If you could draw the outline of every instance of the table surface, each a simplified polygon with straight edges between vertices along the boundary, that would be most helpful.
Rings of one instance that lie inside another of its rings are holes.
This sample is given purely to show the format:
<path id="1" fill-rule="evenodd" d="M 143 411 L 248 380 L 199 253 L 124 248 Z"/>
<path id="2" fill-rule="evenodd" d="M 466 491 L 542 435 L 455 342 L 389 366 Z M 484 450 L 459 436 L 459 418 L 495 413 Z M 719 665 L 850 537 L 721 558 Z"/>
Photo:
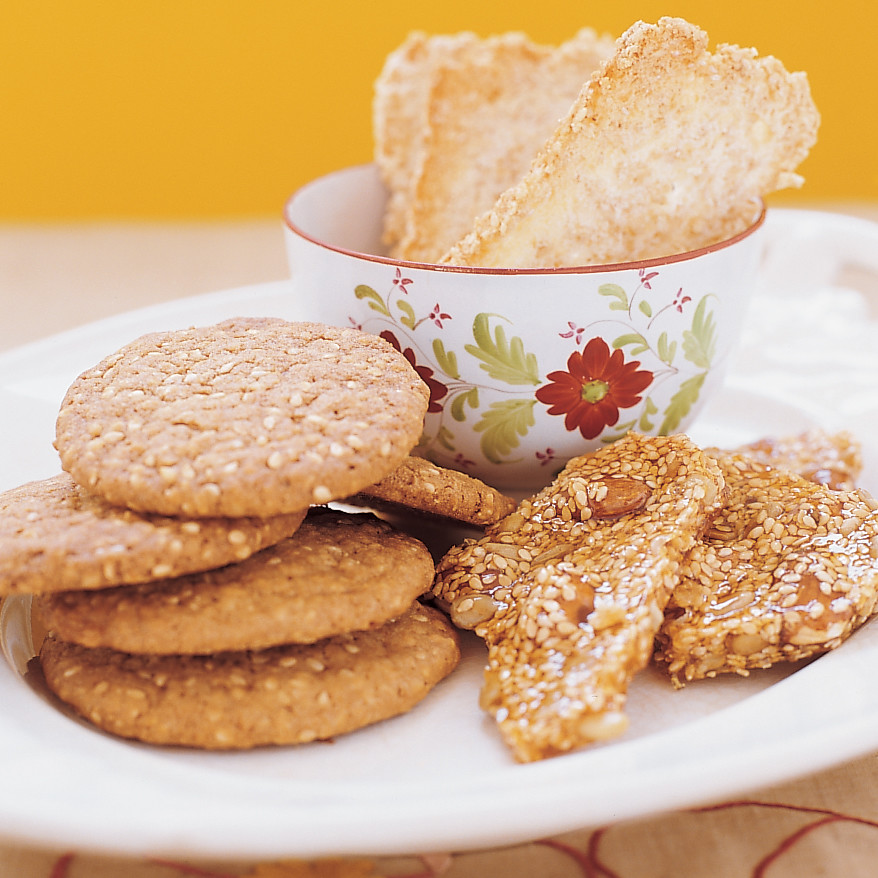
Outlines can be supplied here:
<path id="1" fill-rule="evenodd" d="M 670 876 L 714 878 L 873 875 L 878 854 L 878 753 L 784 785 L 752 792 L 747 798 L 493 851 L 433 854 L 411 859 L 370 858 L 370 862 L 321 863 L 185 863 L 143 859 L 128 861 L 73 851 L 32 850 L 0 842 L 0 875 L 18 878 L 108 878 L 125 874 L 134 878 L 173 878 L 185 875 L 264 878 L 304 876 L 433 875 L 463 876 L 528 875 L 639 878 Z M 281 224 L 271 218 L 209 223 L 129 223 L 0 227 L 0 350 L 124 311 L 185 296 L 285 278 L 287 271 Z M 833 209 L 878 220 L 878 205 L 829 205 Z"/>

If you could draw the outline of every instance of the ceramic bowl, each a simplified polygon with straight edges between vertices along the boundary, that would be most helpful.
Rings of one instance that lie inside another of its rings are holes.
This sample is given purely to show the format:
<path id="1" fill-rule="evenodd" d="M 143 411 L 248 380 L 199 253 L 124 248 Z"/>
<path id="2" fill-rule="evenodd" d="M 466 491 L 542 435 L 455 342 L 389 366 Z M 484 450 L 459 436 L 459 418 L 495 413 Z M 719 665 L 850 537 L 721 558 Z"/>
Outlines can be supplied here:
<path id="1" fill-rule="evenodd" d="M 439 464 L 468 472 L 500 488 L 533 489 L 548 483 L 566 461 L 634 430 L 649 434 L 684 432 L 721 382 L 725 364 L 738 337 L 760 263 L 764 211 L 749 230 L 714 246 L 665 258 L 620 264 L 552 269 L 482 269 L 404 262 L 383 256 L 380 238 L 386 193 L 374 165 L 364 165 L 335 172 L 302 187 L 285 205 L 285 233 L 295 313 L 303 319 L 359 328 L 383 336 L 409 359 L 430 389 L 430 403 L 419 453 Z"/>

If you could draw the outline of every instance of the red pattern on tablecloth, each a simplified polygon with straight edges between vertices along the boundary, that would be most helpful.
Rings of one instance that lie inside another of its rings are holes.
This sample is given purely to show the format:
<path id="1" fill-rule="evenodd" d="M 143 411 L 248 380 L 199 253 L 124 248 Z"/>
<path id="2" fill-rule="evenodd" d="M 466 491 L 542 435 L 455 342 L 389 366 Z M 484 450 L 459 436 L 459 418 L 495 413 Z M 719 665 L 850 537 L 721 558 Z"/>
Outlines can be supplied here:
<path id="1" fill-rule="evenodd" d="M 155 878 L 392 878 L 439 878 L 454 866 L 463 866 L 468 857 L 487 856 L 483 854 L 458 853 L 425 856 L 421 858 L 422 869 L 415 871 L 386 870 L 386 864 L 381 860 L 336 858 L 309 861 L 291 860 L 255 863 L 241 871 L 230 872 L 167 859 L 146 859 L 138 862 L 154 867 Z M 758 854 L 759 859 L 751 865 L 743 865 L 741 874 L 753 878 L 767 878 L 770 867 L 782 867 L 783 858 L 805 839 L 820 829 L 835 824 L 847 822 L 878 831 L 878 821 L 839 812 L 831 809 L 757 800 L 739 800 L 685 811 L 695 820 L 698 816 L 743 809 L 763 809 L 775 815 L 781 812 L 800 815 L 807 818 L 805 822 L 783 835 L 778 842 Z M 573 878 L 635 878 L 631 873 L 610 867 L 602 850 L 610 832 L 631 828 L 621 825 L 608 826 L 577 835 L 577 843 L 560 839 L 544 839 L 531 844 L 564 856 L 571 868 Z M 46 878 L 81 878 L 72 871 L 79 857 L 73 853 L 65 853 L 56 860 Z M 782 871 L 773 870 L 772 875 L 783 875 Z"/>

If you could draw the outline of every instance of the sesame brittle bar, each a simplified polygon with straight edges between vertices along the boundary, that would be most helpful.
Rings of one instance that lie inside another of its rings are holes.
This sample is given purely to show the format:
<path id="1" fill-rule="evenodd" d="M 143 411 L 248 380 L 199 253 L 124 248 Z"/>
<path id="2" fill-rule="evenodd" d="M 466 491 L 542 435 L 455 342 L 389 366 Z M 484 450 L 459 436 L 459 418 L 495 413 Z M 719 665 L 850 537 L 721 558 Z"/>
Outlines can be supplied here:
<path id="1" fill-rule="evenodd" d="M 516 759 L 525 762 L 552 756 L 622 733 L 627 725 L 624 708 L 629 681 L 648 662 L 667 600 L 678 579 L 679 566 L 723 501 L 723 480 L 717 465 L 684 436 L 650 438 L 631 433 L 614 444 L 570 462 L 554 482 L 486 532 L 485 537 L 451 549 L 438 565 L 434 593 L 459 627 L 473 629 L 488 645 L 488 662 L 480 705 L 494 716 Z"/>
<path id="2" fill-rule="evenodd" d="M 836 490 L 853 490 L 862 471 L 863 465 L 861 444 L 847 431 L 831 433 L 818 429 L 812 429 L 793 435 L 776 438 L 766 437 L 749 444 L 740 446 L 737 450 L 760 462 L 776 467 L 790 470 L 809 480 Z"/>
<path id="3" fill-rule="evenodd" d="M 784 469 L 772 467 L 741 453 L 715 452 L 730 492 L 727 504 L 686 560 L 680 584 L 673 592 L 660 633 L 656 657 L 677 685 L 730 671 L 746 675 L 750 669 L 807 658 L 836 647 L 875 611 L 878 587 L 878 503 L 864 491 L 836 491 Z"/>

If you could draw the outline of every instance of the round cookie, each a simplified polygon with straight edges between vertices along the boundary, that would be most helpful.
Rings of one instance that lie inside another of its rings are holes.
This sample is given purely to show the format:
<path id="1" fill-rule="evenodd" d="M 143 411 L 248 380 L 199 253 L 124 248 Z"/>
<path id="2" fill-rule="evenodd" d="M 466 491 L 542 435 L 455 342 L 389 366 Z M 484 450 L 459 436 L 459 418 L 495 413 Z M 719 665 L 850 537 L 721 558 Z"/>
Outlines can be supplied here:
<path id="1" fill-rule="evenodd" d="M 371 505 L 377 508 L 387 506 L 395 508 L 399 507 L 482 528 L 497 522 L 516 509 L 517 502 L 479 480 L 462 472 L 443 468 L 425 459 L 410 455 L 391 473 L 379 482 L 362 490 L 347 501 L 359 505 Z"/>
<path id="2" fill-rule="evenodd" d="M 102 649 L 89 649 L 47 637 L 40 654 L 45 680 L 55 694 L 95 725 L 114 734 L 152 743 L 211 749 L 244 749 L 263 745 L 303 743 L 345 733 L 408 711 L 457 666 L 460 656 L 457 634 L 444 616 L 436 610 L 416 604 L 399 619 L 373 631 L 347 634 L 309 645 L 282 646 L 259 652 L 230 652 L 212 656 L 139 656 Z"/>
<path id="3" fill-rule="evenodd" d="M 302 511 L 268 518 L 187 519 L 140 513 L 113 506 L 81 489 L 66 472 L 48 479 L 30 482 L 0 494 L 0 595 L 94 589 L 186 574 L 244 560 L 250 555 L 293 534 L 305 516 Z"/>
<path id="4" fill-rule="evenodd" d="M 383 478 L 399 464 L 420 439 L 429 390 L 403 356 L 381 338 L 355 330 L 269 318 L 237 318 L 213 326 L 150 334 L 135 340 L 78 377 L 67 392 L 56 422 L 56 444 L 64 469 L 89 490 L 120 506 L 172 515 L 211 516 L 271 515 L 291 512 L 351 494 Z"/>
<path id="5" fill-rule="evenodd" d="M 202 654 L 241 649 L 261 649 L 286 643 L 309 643 L 347 631 L 375 628 L 406 611 L 432 584 L 434 564 L 424 544 L 368 513 L 355 514 L 315 508 L 292 537 L 236 565 L 176 579 L 91 592 L 67 592 L 43 597 L 38 606 L 45 626 L 62 639 L 91 647 L 107 647 L 126 652 L 152 654 Z"/>

